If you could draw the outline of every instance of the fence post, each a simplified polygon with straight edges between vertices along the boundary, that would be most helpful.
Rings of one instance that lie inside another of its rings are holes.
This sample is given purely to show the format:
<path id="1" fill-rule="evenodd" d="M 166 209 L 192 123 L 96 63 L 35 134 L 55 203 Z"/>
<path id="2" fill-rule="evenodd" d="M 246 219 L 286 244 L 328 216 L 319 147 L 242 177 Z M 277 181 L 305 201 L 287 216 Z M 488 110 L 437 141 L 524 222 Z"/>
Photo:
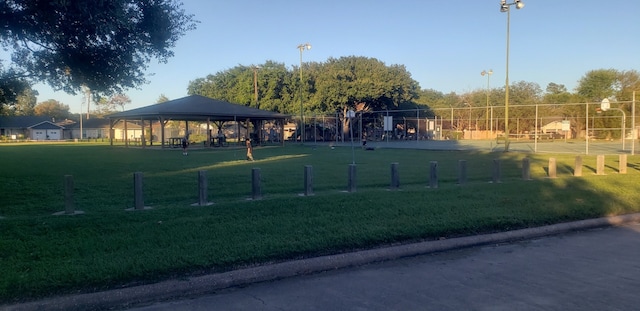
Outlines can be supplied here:
<path id="1" fill-rule="evenodd" d="M 501 163 L 500 159 L 493 159 L 493 167 L 492 182 L 495 183 L 500 183 L 501 181 Z"/>
<path id="2" fill-rule="evenodd" d="M 459 160 L 458 163 L 458 184 L 462 185 L 467 183 L 467 161 L 465 160 Z"/>
<path id="3" fill-rule="evenodd" d="M 437 166 L 438 162 L 436 161 L 431 161 L 430 164 L 430 170 L 429 187 L 432 188 L 438 188 L 438 181 Z"/>
<path id="4" fill-rule="evenodd" d="M 604 155 L 597 155 L 597 163 L 596 174 L 599 175 L 604 175 L 604 165 L 605 159 Z"/>
<path id="5" fill-rule="evenodd" d="M 556 158 L 552 158 L 554 157 L 550 158 L 549 157 L 548 173 L 548 177 L 551 178 L 556 178 L 557 176 L 557 169 Z"/>
<path id="6" fill-rule="evenodd" d="M 393 190 L 399 189 L 400 185 L 398 168 L 399 163 L 395 162 L 393 163 L 391 163 L 391 183 L 390 188 Z"/>
<path id="7" fill-rule="evenodd" d="M 261 176 L 261 172 L 260 168 L 253 168 L 252 171 L 252 198 L 253 200 L 257 200 L 262 198 L 261 185 L 261 180 L 260 182 Z"/>
<path id="8" fill-rule="evenodd" d="M 620 154 L 619 157 L 619 173 L 622 174 L 626 174 L 627 172 L 627 154 Z"/>
<path id="9" fill-rule="evenodd" d="M 313 167 L 310 165 L 305 165 L 304 168 L 304 186 L 305 190 L 304 191 L 304 195 L 307 196 L 313 195 Z"/>
<path id="10" fill-rule="evenodd" d="M 348 192 L 356 192 L 356 164 L 349 164 L 348 171 Z"/>
<path id="11" fill-rule="evenodd" d="M 581 156 L 576 156 L 575 161 L 574 176 L 578 177 L 581 176 L 582 176 L 582 172 L 583 160 Z"/>
<path id="12" fill-rule="evenodd" d="M 523 180 L 531 180 L 530 169 L 530 159 L 527 157 L 526 157 L 522 159 L 522 176 Z"/>

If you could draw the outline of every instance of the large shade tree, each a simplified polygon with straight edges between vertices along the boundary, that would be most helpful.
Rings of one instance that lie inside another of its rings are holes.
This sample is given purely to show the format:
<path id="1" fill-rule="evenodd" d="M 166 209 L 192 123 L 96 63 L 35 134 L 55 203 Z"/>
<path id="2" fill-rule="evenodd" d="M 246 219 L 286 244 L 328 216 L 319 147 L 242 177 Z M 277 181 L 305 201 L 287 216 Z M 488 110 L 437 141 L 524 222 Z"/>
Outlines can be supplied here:
<path id="1" fill-rule="evenodd" d="M 13 105 L 4 105 L 0 110 L 0 115 L 15 116 L 27 116 L 34 115 L 34 108 L 36 105 L 38 92 L 28 87 L 22 91 L 23 92 L 15 97 Z"/>
<path id="2" fill-rule="evenodd" d="M 279 63 L 272 61 L 266 61 L 264 64 L 247 66 L 241 65 L 190 81 L 187 92 L 191 95 L 196 94 L 262 109 L 272 111 L 276 111 L 286 113 L 292 112 L 286 104 L 292 101 L 293 92 L 291 83 L 292 79 L 292 73 L 288 71 L 283 63 Z M 256 90 L 258 94 L 257 102 L 255 96 Z"/>
<path id="3" fill-rule="evenodd" d="M 584 100 L 598 102 L 605 98 L 608 98 L 615 95 L 620 88 L 618 78 L 619 72 L 614 69 L 599 69 L 587 72 L 578 82 L 578 85 L 576 89 L 578 95 L 580 95 Z"/>
<path id="4" fill-rule="evenodd" d="M 373 110 L 395 109 L 403 103 L 412 101 L 418 97 L 419 86 L 403 65 L 392 65 L 388 66 L 376 59 L 363 57 L 350 56 L 336 59 L 331 57 L 322 67 L 320 71 L 316 73 L 313 98 L 310 109 L 314 111 L 334 111 L 349 108 L 355 108 L 358 103 Z"/>
<path id="5" fill-rule="evenodd" d="M 196 22 L 191 15 L 185 13 L 180 2 L 173 0 L 120 0 L 102 1 L 86 0 L 64 1 L 34 0 L 9 0 L 0 2 L 0 45 L 11 52 L 11 65 L 0 69 L 0 86 L 3 91 L 0 99 L 6 102 L 14 99 L 22 91 L 17 87 L 28 82 L 47 82 L 53 89 L 75 94 L 85 86 L 97 94 L 121 93 L 125 89 L 137 87 L 146 82 L 145 71 L 153 58 L 165 63 L 173 54 L 172 49 L 180 37 L 190 30 L 195 28 Z"/>
<path id="6" fill-rule="evenodd" d="M 60 120 L 68 118 L 70 115 L 69 110 L 69 106 L 57 101 L 58 100 L 50 99 L 40 103 L 35 106 L 34 111 L 35 115 L 40 116 L 45 116 L 54 118 L 56 120 Z"/>

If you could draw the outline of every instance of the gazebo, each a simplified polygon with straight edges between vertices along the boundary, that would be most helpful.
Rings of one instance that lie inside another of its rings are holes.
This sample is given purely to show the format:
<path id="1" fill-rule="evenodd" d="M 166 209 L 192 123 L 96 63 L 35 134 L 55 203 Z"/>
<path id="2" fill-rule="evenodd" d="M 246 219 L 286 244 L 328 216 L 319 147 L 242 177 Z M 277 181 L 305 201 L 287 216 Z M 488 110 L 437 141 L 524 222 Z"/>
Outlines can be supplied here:
<path id="1" fill-rule="evenodd" d="M 252 123 L 256 124 L 263 121 L 272 121 L 279 127 L 280 141 L 283 142 L 283 134 L 284 120 L 290 116 L 279 113 L 263 110 L 214 99 L 199 95 L 191 95 L 182 98 L 108 115 L 107 117 L 110 121 L 110 144 L 113 145 L 113 133 L 114 125 L 120 121 L 140 121 L 142 128 L 141 145 L 146 146 L 144 135 L 146 122 L 149 121 L 149 128 L 152 129 L 152 122 L 158 121 L 161 127 L 161 138 L 162 148 L 166 143 L 165 128 L 168 121 L 185 121 L 187 133 L 189 131 L 188 126 L 188 121 L 207 122 L 207 129 L 208 141 L 211 141 L 210 122 L 224 122 L 231 121 Z M 255 127 L 259 131 L 262 127 Z M 128 145 L 126 138 L 124 143 Z M 125 122 L 125 132 L 127 131 Z"/>

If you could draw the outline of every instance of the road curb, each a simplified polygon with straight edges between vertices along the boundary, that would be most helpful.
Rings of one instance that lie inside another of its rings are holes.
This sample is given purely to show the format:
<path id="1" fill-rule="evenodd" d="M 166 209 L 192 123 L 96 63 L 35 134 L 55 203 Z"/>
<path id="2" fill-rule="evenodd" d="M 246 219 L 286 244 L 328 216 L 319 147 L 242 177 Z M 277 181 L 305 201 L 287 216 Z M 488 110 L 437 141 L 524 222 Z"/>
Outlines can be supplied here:
<path id="1" fill-rule="evenodd" d="M 535 238 L 581 230 L 620 225 L 631 223 L 640 222 L 640 213 L 606 217 L 496 233 L 424 242 L 339 254 L 304 259 L 272 264 L 215 274 L 201 276 L 180 280 L 171 280 L 158 283 L 92 293 L 64 296 L 20 304 L 0 306 L 0 310 L 105 310 L 121 309 L 161 301 L 189 297 L 196 297 L 231 287 L 339 269 L 373 263 L 420 255 L 477 246 L 510 242 Z"/>

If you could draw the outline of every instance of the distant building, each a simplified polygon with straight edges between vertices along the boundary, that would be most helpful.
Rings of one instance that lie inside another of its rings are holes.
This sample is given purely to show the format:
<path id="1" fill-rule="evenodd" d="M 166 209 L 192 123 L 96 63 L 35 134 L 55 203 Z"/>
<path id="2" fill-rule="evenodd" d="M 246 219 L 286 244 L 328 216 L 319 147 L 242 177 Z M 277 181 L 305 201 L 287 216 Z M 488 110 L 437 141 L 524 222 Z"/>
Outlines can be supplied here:
<path id="1" fill-rule="evenodd" d="M 49 121 L 44 121 L 37 124 L 28 127 L 29 133 L 29 139 L 34 140 L 61 140 L 63 137 L 63 133 L 64 127 L 60 125 L 53 123 Z"/>
<path id="2" fill-rule="evenodd" d="M 42 116 L 0 116 L 0 139 L 5 140 L 33 140 L 37 141 L 52 140 L 60 140 L 83 139 L 110 139 L 110 133 L 109 127 L 110 123 L 108 119 L 98 118 L 83 120 L 82 125 L 78 121 L 66 119 L 57 121 L 54 118 Z M 142 134 L 142 128 L 137 122 L 127 121 L 127 130 L 125 134 L 123 122 L 117 122 L 113 128 L 114 139 L 120 140 L 129 139 L 139 139 Z"/>
<path id="3" fill-rule="evenodd" d="M 50 140 L 54 139 L 57 140 L 62 138 L 64 127 L 56 122 L 54 118 L 43 116 L 0 116 L 0 138 L 11 140 Z"/>

